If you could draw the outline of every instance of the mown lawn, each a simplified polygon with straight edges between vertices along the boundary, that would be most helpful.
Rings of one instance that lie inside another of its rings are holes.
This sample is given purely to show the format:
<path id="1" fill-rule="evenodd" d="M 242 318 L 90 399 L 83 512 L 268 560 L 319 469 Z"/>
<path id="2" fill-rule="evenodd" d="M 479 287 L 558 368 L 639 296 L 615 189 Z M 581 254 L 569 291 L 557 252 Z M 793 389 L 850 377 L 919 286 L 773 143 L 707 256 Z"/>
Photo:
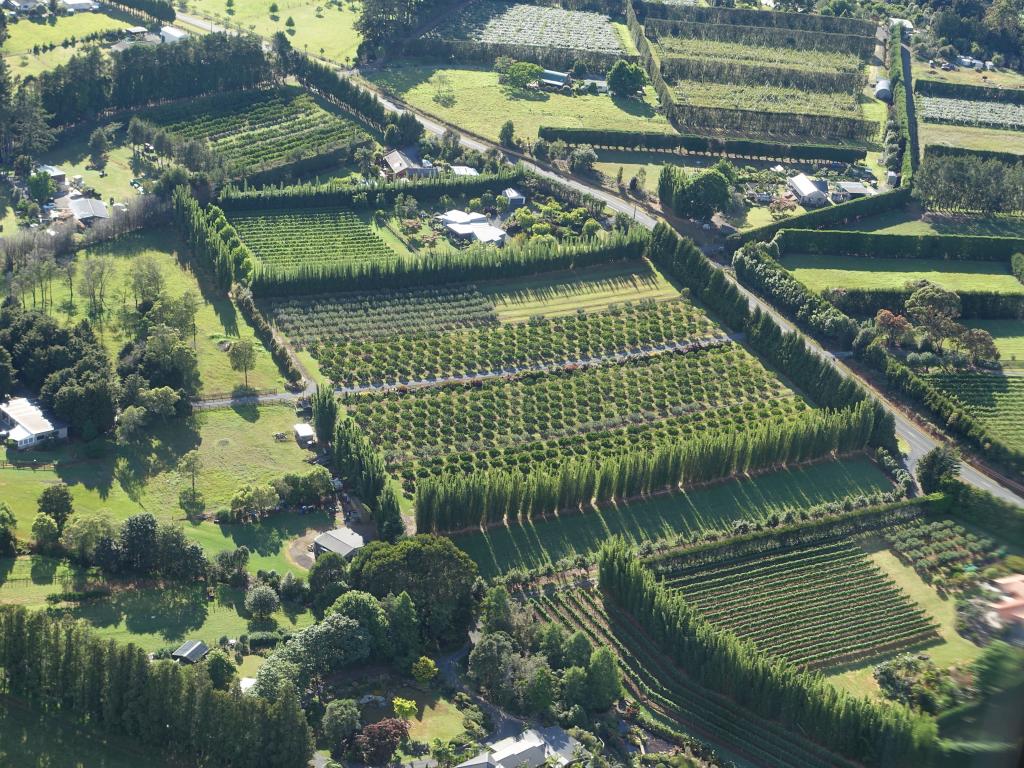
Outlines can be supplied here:
<path id="1" fill-rule="evenodd" d="M 418 109 L 495 141 L 503 121 L 512 120 L 517 137 L 536 138 L 539 126 L 601 128 L 609 129 L 674 132 L 664 115 L 656 113 L 657 99 L 652 88 L 647 86 L 644 100 L 613 98 L 609 96 L 573 96 L 542 92 L 512 95 L 498 83 L 498 74 L 491 69 L 457 68 L 440 68 L 436 66 L 410 65 L 393 67 L 365 74 L 369 79 Z"/>
<path id="2" fill-rule="evenodd" d="M 973 235 L 1015 237 L 1024 237 L 1024 217 L 1015 215 L 996 215 L 986 216 L 945 214 L 925 211 L 918 205 L 911 205 L 902 209 L 884 213 L 844 225 L 837 225 L 835 229 L 893 234 L 924 235 L 928 234 Z"/>
<path id="3" fill-rule="evenodd" d="M 29 455 L 7 456 L 22 461 L 55 462 L 55 469 L 30 469 L 0 468 L 0 497 L 7 501 L 16 516 L 18 537 L 29 538 L 40 492 L 49 484 L 64 482 L 71 486 L 76 510 L 91 511 L 107 510 L 116 522 L 141 511 L 149 511 L 161 520 L 184 520 L 177 496 L 191 481 L 175 468 L 181 455 L 196 447 L 204 465 L 197 479 L 197 489 L 204 494 L 207 512 L 226 507 L 237 488 L 244 483 L 264 483 L 289 472 L 306 472 L 311 467 L 302 460 L 309 455 L 291 439 L 278 443 L 273 436 L 278 431 L 289 435 L 296 419 L 290 406 L 270 405 L 199 411 L 191 421 L 177 421 L 155 429 L 149 446 L 127 448 L 97 447 L 99 454 L 94 456 L 92 447 L 73 443 L 49 452 L 36 451 Z M 211 553 L 245 544 L 252 550 L 250 568 L 297 569 L 289 565 L 284 553 L 286 542 L 312 527 L 330 525 L 327 517 L 287 514 L 258 525 L 217 525 L 211 522 L 184 523 L 187 534 Z"/>
<path id="4" fill-rule="evenodd" d="M 679 291 L 656 270 L 645 262 L 633 264 L 616 264 L 600 265 L 575 272 L 556 272 L 534 277 L 486 283 L 479 286 L 481 292 L 494 302 L 496 314 L 502 322 L 523 322 L 536 315 L 555 316 L 575 313 L 579 308 L 589 312 L 601 311 L 610 305 L 651 299 L 658 300 L 673 298 L 679 295 Z"/>
<path id="5" fill-rule="evenodd" d="M 989 291 L 1010 294 L 1024 294 L 1024 286 L 1010 273 L 1008 265 L 1000 263 L 919 259 L 840 257 L 825 255 L 796 255 L 785 256 L 781 263 L 812 291 L 820 291 L 830 288 L 901 288 L 907 281 L 924 279 L 949 290 L 957 291 L 968 290 Z"/>
<path id="6" fill-rule="evenodd" d="M 278 629 L 291 632 L 311 624 L 314 618 L 307 610 L 286 606 L 265 621 L 254 621 L 244 608 L 244 591 L 223 586 L 218 587 L 213 600 L 208 600 L 205 584 L 169 584 L 160 586 L 115 585 L 111 596 L 79 603 L 61 603 L 58 607 L 65 615 L 86 621 L 102 636 L 121 642 L 132 642 L 149 652 L 179 644 L 187 639 L 200 639 L 213 647 L 223 635 L 234 638 L 258 629 Z M 47 607 L 46 596 L 81 587 L 82 583 L 62 578 L 82 571 L 55 559 L 37 556 L 0 559 L 0 604 L 17 604 L 36 609 Z"/>
<path id="7" fill-rule="evenodd" d="M 966 323 L 970 327 L 986 329 L 992 336 L 1001 356 L 1000 361 L 1004 368 L 1019 368 L 1024 367 L 1024 320 L 973 320 Z"/>
<path id="8" fill-rule="evenodd" d="M 276 0 L 279 13 L 272 17 L 270 10 L 271 0 L 235 0 L 232 12 L 228 12 L 224 0 L 186 0 L 189 12 L 216 20 L 219 24 L 241 29 L 269 39 L 277 32 L 285 32 L 294 47 L 311 55 L 324 57 L 343 64 L 354 56 L 361 38 L 354 28 L 359 6 L 354 2 L 332 4 L 318 0 Z M 294 22 L 294 27 L 288 27 L 286 23 L 290 17 Z"/>
<path id="9" fill-rule="evenodd" d="M 951 598 L 944 598 L 918 575 L 914 568 L 903 563 L 885 545 L 882 540 L 871 540 L 863 544 L 873 562 L 888 576 L 913 600 L 936 620 L 941 641 L 934 645 L 923 649 L 939 667 L 968 664 L 981 654 L 982 649 L 956 633 L 955 601 Z M 828 676 L 829 681 L 837 687 L 859 696 L 881 696 L 873 675 L 874 663 L 848 669 Z"/>
<path id="10" fill-rule="evenodd" d="M 935 144 L 962 148 L 1024 154 L 1024 133 L 1017 131 L 928 123 L 921 120 L 919 124 L 919 137 L 922 146 Z"/>
<path id="11" fill-rule="evenodd" d="M 190 289 L 201 301 L 196 320 L 195 350 L 197 354 L 203 395 L 228 394 L 243 384 L 243 375 L 230 368 L 226 346 L 234 340 L 245 339 L 253 341 L 257 351 L 255 368 L 248 375 L 249 385 L 254 388 L 283 390 L 286 383 L 269 353 L 255 337 L 253 330 L 228 298 L 212 286 L 212 281 L 205 276 L 200 281 L 191 264 L 183 263 L 182 246 L 176 233 L 171 228 L 161 228 L 131 235 L 81 252 L 76 256 L 78 282 L 89 260 L 110 258 L 114 271 L 107 294 L 105 315 L 91 317 L 88 299 L 76 284 L 74 295 L 74 305 L 70 304 L 71 293 L 65 280 L 57 280 L 52 284 L 54 305 L 52 313 L 67 324 L 74 324 L 88 317 L 105 343 L 111 355 L 116 357 L 127 340 L 116 317 L 123 302 L 131 302 L 130 291 L 126 286 L 134 259 L 142 255 L 157 260 L 169 295 L 179 297 Z"/>
<path id="12" fill-rule="evenodd" d="M 711 528 L 729 527 L 734 520 L 763 518 L 774 512 L 803 508 L 853 495 L 888 490 L 891 483 L 869 459 L 858 457 L 840 461 L 832 461 L 741 480 L 734 480 L 695 490 L 659 496 L 622 507 L 605 504 L 599 510 L 538 522 L 526 527 L 495 528 L 485 533 L 460 534 L 451 538 L 479 565 L 482 576 L 491 577 L 515 568 L 532 568 L 573 554 L 593 552 L 610 536 L 621 535 L 635 542 L 653 541 L 681 533 L 688 534 Z"/>
<path id="13" fill-rule="evenodd" d="M 41 714 L 24 704 L 0 695 L 0 765 L 12 768 L 137 768 L 144 765 L 154 768 L 168 768 L 168 764 L 150 750 L 132 744 L 123 738 L 82 727 L 60 716 Z"/>
<path id="14" fill-rule="evenodd" d="M 101 12 L 77 13 L 71 16 L 50 16 L 46 19 L 37 21 L 22 16 L 17 23 L 7 25 L 8 37 L 2 47 L 2 52 L 5 57 L 25 53 L 31 54 L 34 47 L 54 44 L 61 48 L 60 44 L 73 38 L 80 39 L 91 34 L 124 29 L 135 25 L 139 22 L 126 14 L 107 7 Z"/>

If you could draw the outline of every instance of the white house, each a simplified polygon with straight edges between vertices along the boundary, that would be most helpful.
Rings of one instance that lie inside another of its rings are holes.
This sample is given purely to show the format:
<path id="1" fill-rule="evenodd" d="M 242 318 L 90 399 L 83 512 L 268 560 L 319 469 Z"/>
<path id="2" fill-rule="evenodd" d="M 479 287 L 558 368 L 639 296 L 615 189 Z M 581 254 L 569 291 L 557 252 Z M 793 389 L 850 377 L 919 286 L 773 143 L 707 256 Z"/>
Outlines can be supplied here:
<path id="1" fill-rule="evenodd" d="M 40 0 L 5 0 L 5 6 L 19 13 L 28 14 L 46 9 L 46 4 Z"/>
<path id="2" fill-rule="evenodd" d="M 160 30 L 160 37 L 163 43 L 168 44 L 176 43 L 188 37 L 188 33 L 182 30 L 172 26 L 162 26 Z"/>
<path id="3" fill-rule="evenodd" d="M 827 182 L 809 178 L 806 174 L 801 173 L 787 179 L 787 187 L 794 195 L 802 206 L 809 207 L 814 207 L 828 204 L 828 187 Z"/>
<path id="4" fill-rule="evenodd" d="M 486 224 L 488 220 L 485 214 L 477 212 L 467 212 L 460 210 L 451 210 L 438 215 L 437 219 L 444 225 L 461 225 Z"/>
<path id="5" fill-rule="evenodd" d="M 340 555 L 344 558 L 348 558 L 365 544 L 362 536 L 349 528 L 339 528 L 322 533 L 315 538 L 313 544 L 313 553 L 316 558 L 326 552 L 332 552 Z"/>
<path id="6" fill-rule="evenodd" d="M 0 432 L 0 437 L 15 444 L 19 450 L 31 448 L 46 441 L 67 439 L 68 433 L 67 425 L 47 417 L 39 406 L 25 398 L 15 398 L 4 404 L 0 404 L 0 424 L 3 428 Z"/>
<path id="7" fill-rule="evenodd" d="M 456 768 L 539 768 L 543 766 L 556 766 L 562 768 L 578 761 L 576 754 L 580 744 L 563 729 L 555 727 L 529 729 L 518 735 L 497 741 L 475 756 L 460 764 Z"/>
<path id="8" fill-rule="evenodd" d="M 479 223 L 463 224 L 453 223 L 447 225 L 447 229 L 458 238 L 470 240 L 478 243 L 500 245 L 504 243 L 506 232 L 487 223 Z"/>
<path id="9" fill-rule="evenodd" d="M 78 13 L 85 12 L 94 12 L 99 10 L 99 4 L 93 0 L 60 0 L 60 5 L 70 12 Z"/>

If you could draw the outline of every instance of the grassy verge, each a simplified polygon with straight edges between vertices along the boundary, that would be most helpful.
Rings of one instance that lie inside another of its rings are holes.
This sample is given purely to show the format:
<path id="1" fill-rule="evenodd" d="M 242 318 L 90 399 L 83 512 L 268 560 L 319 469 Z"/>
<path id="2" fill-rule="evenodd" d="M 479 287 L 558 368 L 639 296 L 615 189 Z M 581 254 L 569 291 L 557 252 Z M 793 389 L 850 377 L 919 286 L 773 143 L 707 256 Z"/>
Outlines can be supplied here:
<path id="1" fill-rule="evenodd" d="M 884 213 L 844 225 L 838 225 L 836 229 L 896 234 L 984 235 L 991 236 L 1024 237 L 1024 217 L 1013 215 L 997 215 L 983 216 L 963 214 L 946 214 L 924 211 L 920 206 L 912 205 L 903 209 Z"/>
<path id="2" fill-rule="evenodd" d="M 923 259 L 898 259 L 843 257 L 824 255 L 796 255 L 785 256 L 781 263 L 812 291 L 820 291 L 830 288 L 900 288 L 908 281 L 924 279 L 949 290 L 973 290 L 1015 294 L 1024 293 L 1024 287 L 1010 272 L 1007 264 L 988 262 L 951 261 Z"/>
<path id="3" fill-rule="evenodd" d="M 621 507 L 606 505 L 595 511 L 537 522 L 530 526 L 517 526 L 455 536 L 453 540 L 477 562 L 483 576 L 490 577 L 517 568 L 532 568 L 572 554 L 594 552 L 609 536 L 622 535 L 635 542 L 653 541 L 677 534 L 689 534 L 712 528 L 729 527 L 734 520 L 763 518 L 774 512 L 803 508 L 853 495 L 889 489 L 890 483 L 878 468 L 865 457 L 817 464 L 746 479 L 729 481 L 705 488 L 655 497 Z"/>
<path id="4" fill-rule="evenodd" d="M 934 144 L 972 149 L 1024 154 L 1024 132 L 930 123 L 921 121 L 919 127 L 921 145 L 925 146 Z"/>
<path id="5" fill-rule="evenodd" d="M 967 664 L 979 656 L 982 649 L 958 634 L 955 628 L 955 606 L 954 599 L 941 597 L 935 589 L 922 580 L 913 568 L 904 564 L 879 540 L 870 540 L 864 544 L 873 562 L 887 575 L 915 602 L 929 613 L 937 621 L 941 642 L 924 650 L 939 667 Z M 879 690 L 873 676 L 873 665 L 866 665 L 830 675 L 828 679 L 836 686 L 857 695 L 880 696 Z"/>
<path id="6" fill-rule="evenodd" d="M 517 137 L 535 139 L 539 126 L 605 128 L 609 129 L 674 132 L 666 118 L 656 112 L 657 100 L 652 88 L 648 86 L 643 100 L 614 98 L 606 95 L 578 96 L 541 92 L 512 95 L 498 83 L 498 74 L 490 69 L 454 68 L 420 65 L 406 65 L 365 74 L 371 81 L 395 94 L 415 108 L 493 140 L 497 140 L 500 127 L 505 120 L 512 120 Z"/>

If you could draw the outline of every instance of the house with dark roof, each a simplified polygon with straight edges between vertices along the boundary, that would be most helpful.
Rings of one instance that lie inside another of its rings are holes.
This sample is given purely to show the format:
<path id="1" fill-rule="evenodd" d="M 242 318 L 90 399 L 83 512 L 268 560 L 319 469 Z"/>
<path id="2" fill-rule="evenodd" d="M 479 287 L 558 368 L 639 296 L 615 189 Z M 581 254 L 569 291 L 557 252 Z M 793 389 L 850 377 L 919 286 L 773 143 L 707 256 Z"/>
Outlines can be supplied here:
<path id="1" fill-rule="evenodd" d="M 382 159 L 383 170 L 388 178 L 393 179 L 433 177 L 437 175 L 438 169 L 430 163 L 421 163 L 418 159 L 411 156 L 410 152 L 401 150 L 393 150 L 385 155 Z"/>
<path id="2" fill-rule="evenodd" d="M 538 85 L 542 88 L 553 90 L 566 90 L 571 89 L 572 83 L 571 73 L 545 69 L 542 72 L 538 80 Z"/>
<path id="3" fill-rule="evenodd" d="M 203 642 L 199 640 L 188 640 L 171 654 L 172 659 L 176 660 L 183 664 L 193 664 L 202 660 L 209 652 L 209 647 Z"/>

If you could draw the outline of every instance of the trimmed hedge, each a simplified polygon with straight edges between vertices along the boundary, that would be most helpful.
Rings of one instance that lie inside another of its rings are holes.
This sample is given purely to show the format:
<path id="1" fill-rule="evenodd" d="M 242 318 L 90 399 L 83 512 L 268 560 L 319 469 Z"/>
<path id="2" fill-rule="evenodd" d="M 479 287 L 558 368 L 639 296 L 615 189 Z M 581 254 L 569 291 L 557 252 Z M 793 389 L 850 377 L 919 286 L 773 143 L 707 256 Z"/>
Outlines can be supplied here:
<path id="1" fill-rule="evenodd" d="M 951 492 L 952 502 L 944 512 L 969 524 L 999 534 L 1000 538 L 1006 542 L 1018 546 L 1024 546 L 1024 508 L 1002 500 L 983 490 L 958 481 Z"/>
<path id="2" fill-rule="evenodd" d="M 490 65 L 499 57 L 507 56 L 517 60 L 530 61 L 545 67 L 557 69 L 570 69 L 578 63 L 590 70 L 606 72 L 620 59 L 632 62 L 639 62 L 640 58 L 637 54 L 618 52 L 589 51 L 548 46 L 465 40 L 446 40 L 419 36 L 407 42 L 404 51 L 407 56 L 442 59 L 451 62 L 483 64 Z"/>
<path id="3" fill-rule="evenodd" d="M 794 253 L 823 254 L 841 256 L 915 259 L 920 258 L 936 258 L 971 261 L 1009 261 L 1013 254 L 1024 249 L 1024 238 L 968 235 L 914 235 L 832 230 L 792 229 L 787 228 L 779 231 L 776 238 L 781 254 Z"/>
<path id="4" fill-rule="evenodd" d="M 822 297 L 847 314 L 857 317 L 873 317 L 881 308 L 905 315 L 905 303 L 913 291 L 900 287 L 896 288 L 835 288 L 822 291 Z M 1024 319 L 1024 294 L 1006 294 L 987 291 L 957 290 L 961 303 L 961 317 L 966 320 L 977 319 Z"/>
<path id="5" fill-rule="evenodd" d="M 942 145 L 931 144 L 924 147 L 924 160 L 934 157 L 974 157 L 985 160 L 992 159 L 1008 164 L 1013 164 L 1024 162 L 1024 155 L 1006 152 L 972 149 Z"/>
<path id="6" fill-rule="evenodd" d="M 655 2 L 637 2 L 646 17 L 671 19 L 685 19 L 700 23 L 715 24 L 727 24 L 788 29 L 873 37 L 876 29 L 875 23 L 864 19 L 803 13 L 732 8 L 720 5 L 703 6 Z"/>
<path id="7" fill-rule="evenodd" d="M 855 92 L 864 85 L 863 71 L 834 70 L 829 72 L 766 64 L 708 59 L 691 56 L 665 55 L 662 59 L 662 75 L 672 81 L 680 79 L 701 82 L 711 81 L 759 86 L 767 85 L 816 92 Z"/>
<path id="8" fill-rule="evenodd" d="M 919 79 L 915 83 L 915 93 L 926 96 L 983 101 L 1001 102 L 1016 104 L 1024 104 L 1024 89 L 1010 89 Z"/>
<path id="9" fill-rule="evenodd" d="M 733 250 L 745 243 L 757 240 L 767 241 L 782 229 L 823 227 L 832 224 L 846 224 L 866 217 L 901 208 L 909 202 L 911 191 L 909 187 L 902 188 L 836 205 L 829 206 L 731 235 L 726 240 L 727 245 Z"/>
<path id="10" fill-rule="evenodd" d="M 587 128 L 565 128 L 542 126 L 538 131 L 539 137 L 549 141 L 561 140 L 571 145 L 585 144 L 597 147 L 640 150 L 673 150 L 684 149 L 689 152 L 698 152 L 717 155 L 736 155 L 741 157 L 798 160 L 815 160 L 853 163 L 866 159 L 866 149 L 820 145 L 806 145 L 777 142 L 640 131 L 610 130 Z"/>
<path id="11" fill-rule="evenodd" d="M 684 131 L 728 131 L 744 135 L 795 136 L 813 138 L 828 136 L 840 141 L 868 141 L 877 130 L 876 124 L 860 118 L 816 114 L 767 111 L 763 110 L 705 106 L 677 101 L 670 106 L 666 106 L 666 110 L 674 125 Z"/>
<path id="12" fill-rule="evenodd" d="M 1017 252 L 1011 256 L 1011 270 L 1015 277 L 1024 285 L 1024 253 Z"/>
<path id="13" fill-rule="evenodd" d="M 235 292 L 234 299 L 241 314 L 253 328 L 256 335 L 263 344 L 270 350 L 272 358 L 277 366 L 291 383 L 296 384 L 302 380 L 302 375 L 290 353 L 274 333 L 272 327 L 256 304 L 250 292 L 242 290 Z"/>
<path id="14" fill-rule="evenodd" d="M 875 37 L 803 29 L 723 23 L 708 23 L 689 20 L 656 18 L 649 15 L 643 21 L 645 28 L 661 35 L 742 43 L 750 45 L 773 46 L 798 49 L 810 49 L 852 54 L 867 59 L 873 51 L 876 41 Z M 763 12 L 767 17 L 775 16 L 775 12 Z"/>
<path id="15" fill-rule="evenodd" d="M 447 194 L 470 196 L 484 192 L 502 188 L 524 178 L 524 170 L 517 165 L 510 169 L 496 174 L 481 174 L 477 176 L 441 176 L 427 179 L 384 182 L 362 186 L 341 186 L 335 183 L 313 184 L 245 189 L 230 186 L 223 189 L 219 202 L 220 207 L 226 212 L 249 210 L 282 209 L 300 207 L 347 207 L 374 208 L 393 204 L 396 197 L 401 194 L 411 195 L 420 200 L 435 199 Z"/>

